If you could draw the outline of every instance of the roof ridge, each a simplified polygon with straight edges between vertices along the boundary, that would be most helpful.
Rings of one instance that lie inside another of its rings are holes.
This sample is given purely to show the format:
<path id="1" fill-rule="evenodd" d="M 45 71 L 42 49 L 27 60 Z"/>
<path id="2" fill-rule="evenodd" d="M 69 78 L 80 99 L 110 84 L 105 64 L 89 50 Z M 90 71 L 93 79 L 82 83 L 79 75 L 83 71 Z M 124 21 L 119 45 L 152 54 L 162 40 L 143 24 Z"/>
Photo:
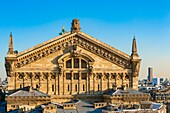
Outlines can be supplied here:
<path id="1" fill-rule="evenodd" d="M 49 95 L 38 90 L 33 89 L 33 92 L 32 92 L 25 90 L 21 89 L 9 95 L 10 96 L 21 96 L 21 95 L 18 94 L 22 93 L 22 96 L 30 96 L 32 95 L 37 96 L 49 96 Z M 40 94 L 35 94 L 38 93 Z M 29 94 L 30 94 L 30 95 L 29 95 Z"/>
<path id="2" fill-rule="evenodd" d="M 81 31 L 77 33 L 83 35 L 84 35 L 88 37 L 90 39 L 96 42 L 97 42 L 102 45 L 116 52 L 117 53 L 129 58 L 130 58 L 130 55 L 129 55 L 122 51 L 118 49 L 117 49 L 110 45 L 96 38 L 85 33 Z"/>
<path id="3" fill-rule="evenodd" d="M 62 35 L 57 36 L 51 39 L 41 43 L 35 46 L 29 48 L 20 52 L 17 54 L 17 57 L 21 56 L 22 55 L 25 54 L 26 52 L 29 52 L 35 50 L 35 49 L 42 47 L 44 44 L 49 44 L 57 40 L 61 39 L 61 38 L 68 36 L 69 34 L 71 35 L 73 35 L 73 34 L 70 34 L 70 32 L 68 32 Z M 75 34 L 74 35 L 75 35 Z"/>

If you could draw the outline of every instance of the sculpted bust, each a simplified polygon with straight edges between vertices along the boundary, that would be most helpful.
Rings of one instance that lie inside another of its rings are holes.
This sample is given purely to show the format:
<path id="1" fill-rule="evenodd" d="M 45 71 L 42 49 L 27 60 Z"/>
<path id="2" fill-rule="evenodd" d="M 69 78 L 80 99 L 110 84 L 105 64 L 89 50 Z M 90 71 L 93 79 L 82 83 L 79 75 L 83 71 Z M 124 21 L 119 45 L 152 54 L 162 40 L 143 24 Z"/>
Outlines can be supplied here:
<path id="1" fill-rule="evenodd" d="M 78 19 L 77 18 L 72 21 L 71 33 L 79 32 L 81 28 L 80 29 L 80 24 Z"/>

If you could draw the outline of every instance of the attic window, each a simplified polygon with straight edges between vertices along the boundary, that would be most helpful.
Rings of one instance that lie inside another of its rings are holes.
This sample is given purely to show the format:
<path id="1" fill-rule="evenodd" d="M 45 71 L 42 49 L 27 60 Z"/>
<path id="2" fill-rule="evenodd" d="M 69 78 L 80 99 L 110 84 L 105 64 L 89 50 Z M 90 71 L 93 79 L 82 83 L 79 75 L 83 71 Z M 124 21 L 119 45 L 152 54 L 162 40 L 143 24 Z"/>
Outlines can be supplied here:
<path id="1" fill-rule="evenodd" d="M 67 61 L 66 62 L 66 68 L 72 68 L 72 59 L 71 59 Z"/>
<path id="2" fill-rule="evenodd" d="M 80 59 L 76 58 L 74 60 L 74 68 L 79 68 L 79 60 Z"/>
<path id="3" fill-rule="evenodd" d="M 86 60 L 85 62 L 82 58 L 81 61 L 81 68 L 87 68 L 87 65 Z"/>
<path id="4" fill-rule="evenodd" d="M 83 59 L 79 58 L 72 58 L 66 61 L 66 68 L 87 68 L 88 63 L 86 63 L 88 62 Z"/>

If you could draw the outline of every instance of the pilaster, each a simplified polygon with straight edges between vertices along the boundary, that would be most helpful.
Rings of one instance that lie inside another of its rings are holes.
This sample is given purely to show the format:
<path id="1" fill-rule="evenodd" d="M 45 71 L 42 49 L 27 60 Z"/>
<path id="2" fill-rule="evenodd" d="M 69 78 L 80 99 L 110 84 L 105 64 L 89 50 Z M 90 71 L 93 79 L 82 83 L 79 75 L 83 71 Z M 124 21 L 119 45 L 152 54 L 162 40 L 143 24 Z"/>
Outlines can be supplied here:
<path id="1" fill-rule="evenodd" d="M 78 94 L 80 94 L 80 89 L 81 85 L 80 87 L 81 83 L 81 71 L 79 71 L 79 75 L 78 84 Z"/>

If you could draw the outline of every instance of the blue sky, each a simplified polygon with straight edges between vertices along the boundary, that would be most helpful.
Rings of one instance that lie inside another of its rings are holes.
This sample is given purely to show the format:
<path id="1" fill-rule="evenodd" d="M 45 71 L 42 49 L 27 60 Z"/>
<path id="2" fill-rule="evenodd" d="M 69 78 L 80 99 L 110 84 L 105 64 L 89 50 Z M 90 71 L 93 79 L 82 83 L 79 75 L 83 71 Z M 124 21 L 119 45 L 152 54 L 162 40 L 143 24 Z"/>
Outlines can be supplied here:
<path id="1" fill-rule="evenodd" d="M 64 25 L 66 30 L 70 32 L 71 23 L 72 19 L 76 17 L 79 18 L 82 30 L 84 32 L 114 47 L 126 53 L 131 54 L 131 45 L 134 34 L 135 34 L 137 41 L 138 52 L 142 60 L 140 74 L 139 78 L 146 78 L 147 74 L 147 69 L 149 66 L 153 67 L 155 77 L 170 77 L 170 68 L 169 70 L 170 62 L 170 19 L 170 1 L 166 0 L 99 0 L 47 0 L 0 0 L 0 67 L 0 75 L 3 80 L 6 76 L 4 65 L 4 58 L 6 55 L 8 47 L 9 35 L 11 31 L 13 35 L 14 45 L 15 50 L 22 51 L 52 38 L 59 35 L 57 34 L 61 31 L 61 27 Z"/>

